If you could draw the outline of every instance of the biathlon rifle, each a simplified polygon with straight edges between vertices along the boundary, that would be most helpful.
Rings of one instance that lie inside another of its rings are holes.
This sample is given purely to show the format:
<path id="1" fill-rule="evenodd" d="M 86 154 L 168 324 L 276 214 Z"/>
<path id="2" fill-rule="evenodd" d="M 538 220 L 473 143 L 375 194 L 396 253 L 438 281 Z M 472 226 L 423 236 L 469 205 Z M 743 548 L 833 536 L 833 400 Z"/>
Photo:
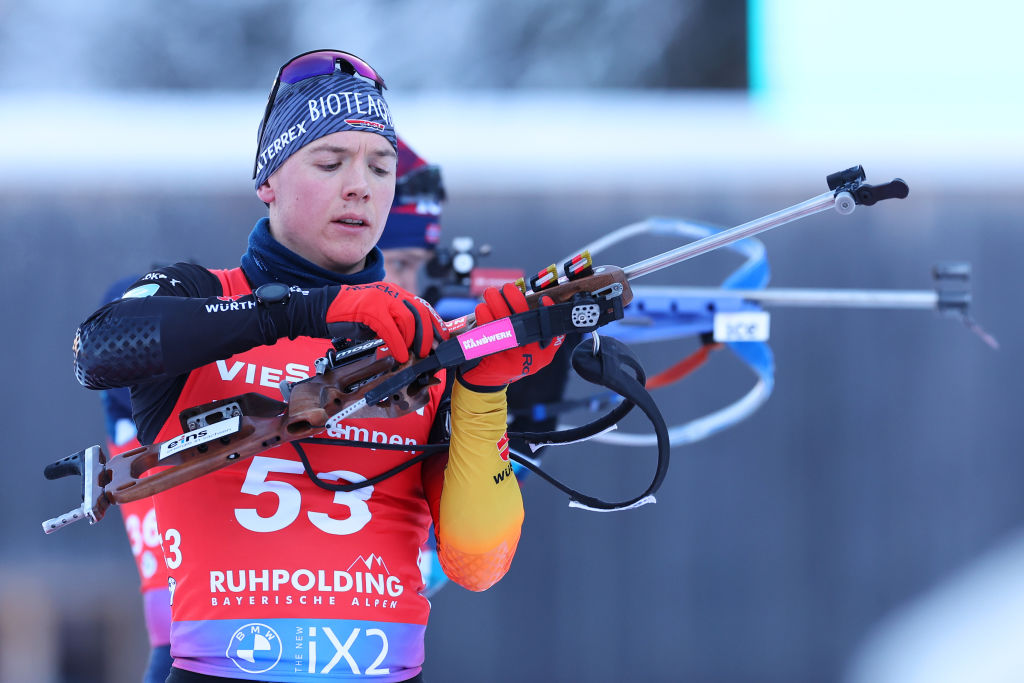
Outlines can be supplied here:
<path id="1" fill-rule="evenodd" d="M 140 500 L 285 443 L 309 438 L 356 414 L 363 418 L 396 417 L 426 405 L 430 386 L 438 381 L 433 376 L 440 368 L 454 368 L 474 359 L 574 331 L 591 332 L 623 316 L 623 308 L 631 299 L 630 281 L 751 236 L 831 208 L 846 216 L 859 205 L 870 206 L 883 199 L 907 197 L 909 187 L 898 178 L 881 185 L 866 184 L 863 168 L 858 166 L 827 176 L 829 191 L 790 207 L 625 267 L 593 266 L 589 253 L 581 252 L 564 263 L 562 276 L 554 264 L 518 284 L 525 294 L 531 310 L 478 326 L 472 314 L 444 323 L 452 338 L 437 345 L 429 357 L 398 364 L 382 347 L 381 339 L 359 342 L 336 339 L 326 354 L 315 362 L 316 374 L 304 380 L 280 385 L 284 402 L 252 392 L 189 408 L 178 414 L 184 432 L 172 440 L 141 447 L 109 459 L 100 446 L 92 446 L 46 466 L 44 474 L 49 480 L 76 475 L 83 477 L 82 505 L 42 524 L 48 534 L 82 518 L 96 524 L 110 505 Z M 548 296 L 556 303 L 542 307 L 540 298 Z"/>

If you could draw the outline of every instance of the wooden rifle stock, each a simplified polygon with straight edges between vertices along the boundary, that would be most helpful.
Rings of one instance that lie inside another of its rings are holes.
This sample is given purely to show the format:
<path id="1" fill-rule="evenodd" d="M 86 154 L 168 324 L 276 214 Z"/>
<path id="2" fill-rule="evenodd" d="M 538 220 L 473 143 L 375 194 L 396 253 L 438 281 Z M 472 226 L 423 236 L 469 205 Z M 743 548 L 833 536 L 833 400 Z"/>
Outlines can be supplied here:
<path id="1" fill-rule="evenodd" d="M 632 299 L 632 295 L 625 272 L 621 268 L 614 266 L 600 266 L 593 269 L 593 274 L 574 279 L 562 278 L 557 284 L 537 292 L 529 292 L 526 297 L 531 309 L 539 306 L 540 297 L 549 296 L 556 304 L 571 300 L 573 296 L 579 293 L 597 293 L 608 288 L 617 285 L 621 286 L 622 305 L 626 306 Z"/>
<path id="2" fill-rule="evenodd" d="M 79 473 L 84 478 L 83 507 L 43 523 L 44 530 L 48 533 L 86 516 L 95 524 L 111 504 L 121 504 L 145 498 L 245 459 L 275 446 L 313 436 L 323 431 L 329 418 L 356 401 L 383 379 L 405 367 L 386 354 L 377 354 L 374 349 L 369 355 L 358 357 L 292 385 L 287 404 L 253 392 L 210 402 L 184 410 L 179 415 L 184 433 L 175 439 L 134 449 L 110 458 L 97 445 L 48 466 L 45 475 L 52 479 Z M 433 378 L 433 382 L 418 382 L 393 393 L 384 400 L 359 412 L 361 417 L 398 417 L 426 405 L 429 398 L 429 386 L 439 381 Z M 203 441 L 206 430 L 213 433 L 235 418 L 239 423 L 224 434 Z M 187 441 L 197 441 L 196 445 L 186 446 Z"/>

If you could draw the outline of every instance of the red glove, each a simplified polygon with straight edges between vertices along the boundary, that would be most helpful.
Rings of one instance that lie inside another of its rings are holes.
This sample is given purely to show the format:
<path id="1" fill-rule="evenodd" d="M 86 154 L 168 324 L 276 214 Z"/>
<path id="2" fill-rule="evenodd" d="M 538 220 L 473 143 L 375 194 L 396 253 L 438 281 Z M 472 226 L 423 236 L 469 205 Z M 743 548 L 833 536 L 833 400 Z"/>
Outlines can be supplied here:
<path id="1" fill-rule="evenodd" d="M 488 390 L 503 386 L 535 373 L 550 364 L 564 339 L 564 334 L 546 342 L 536 342 L 523 347 L 509 349 L 482 358 L 479 363 L 470 369 L 460 372 L 460 377 L 469 387 Z M 476 306 L 475 312 L 476 324 L 481 325 L 528 310 L 528 304 L 524 295 L 514 284 L 504 284 L 500 291 L 493 287 L 486 288 L 483 295 L 484 302 Z M 550 297 L 544 296 L 541 300 L 543 305 L 548 306 L 554 303 Z"/>
<path id="2" fill-rule="evenodd" d="M 378 282 L 365 285 L 343 286 L 330 304 L 325 317 L 327 323 L 353 322 L 365 325 L 384 341 L 393 357 L 400 363 L 408 362 L 410 349 L 420 358 L 424 358 L 431 352 L 435 338 L 443 341 L 449 336 L 436 312 L 423 300 L 390 283 Z"/>

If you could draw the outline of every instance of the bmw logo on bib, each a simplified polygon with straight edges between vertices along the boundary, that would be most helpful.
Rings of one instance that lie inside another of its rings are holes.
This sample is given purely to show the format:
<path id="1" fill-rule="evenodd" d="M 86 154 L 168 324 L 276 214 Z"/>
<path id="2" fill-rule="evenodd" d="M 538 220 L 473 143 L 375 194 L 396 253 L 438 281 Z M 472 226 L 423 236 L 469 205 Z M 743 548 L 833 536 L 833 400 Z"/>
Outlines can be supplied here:
<path id="1" fill-rule="evenodd" d="M 282 655 L 282 645 L 278 634 L 269 626 L 259 623 L 251 623 L 238 628 L 232 636 L 226 654 L 240 670 L 250 673 L 260 673 L 270 670 L 279 662 Z"/>

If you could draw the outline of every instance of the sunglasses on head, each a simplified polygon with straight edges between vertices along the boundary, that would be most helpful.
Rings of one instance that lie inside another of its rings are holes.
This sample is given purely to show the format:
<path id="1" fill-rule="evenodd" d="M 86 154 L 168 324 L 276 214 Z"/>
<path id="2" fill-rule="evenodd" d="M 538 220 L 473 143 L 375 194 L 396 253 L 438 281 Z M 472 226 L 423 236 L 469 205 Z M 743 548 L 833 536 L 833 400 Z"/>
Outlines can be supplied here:
<path id="1" fill-rule="evenodd" d="M 256 178 L 260 151 L 266 126 L 282 83 L 290 85 L 312 77 L 332 74 L 338 71 L 363 77 L 371 81 L 379 92 L 383 92 L 386 86 L 382 77 L 366 62 L 360 58 L 347 52 L 332 50 L 316 50 L 296 56 L 280 68 L 270 92 L 264 114 L 259 127 L 256 156 L 252 178 Z"/>

